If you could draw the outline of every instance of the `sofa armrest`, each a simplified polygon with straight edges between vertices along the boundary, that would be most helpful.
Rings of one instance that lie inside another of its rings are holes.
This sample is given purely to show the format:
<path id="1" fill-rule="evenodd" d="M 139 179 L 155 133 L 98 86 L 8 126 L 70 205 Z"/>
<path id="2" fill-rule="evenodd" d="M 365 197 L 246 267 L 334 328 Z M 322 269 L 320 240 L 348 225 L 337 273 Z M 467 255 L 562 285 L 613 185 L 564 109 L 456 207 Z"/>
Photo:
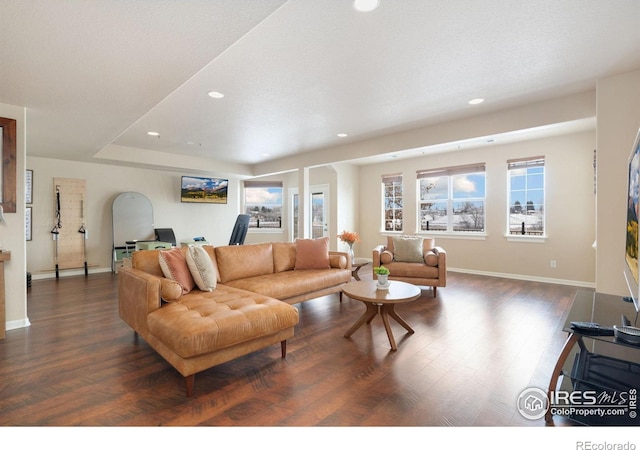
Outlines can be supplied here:
<path id="1" fill-rule="evenodd" d="M 161 307 L 161 284 L 160 277 L 155 276 L 141 270 L 133 268 L 120 268 L 118 272 L 118 301 L 120 317 L 137 332 L 142 335 L 146 334 L 146 319 L 149 313 L 158 309 Z"/>
<path id="2" fill-rule="evenodd" d="M 330 268 L 348 269 L 352 271 L 352 262 L 348 256 L 349 255 L 345 252 L 329 251 Z"/>
<path id="3" fill-rule="evenodd" d="M 378 267 L 381 265 L 380 261 L 380 257 L 382 253 L 386 250 L 386 246 L 382 245 L 377 245 L 373 250 L 372 258 L 374 260 L 372 261 L 373 267 Z"/>
<path id="4" fill-rule="evenodd" d="M 438 277 L 441 286 L 446 286 L 446 275 L 447 271 L 446 266 L 446 251 L 441 247 L 436 246 L 432 249 L 438 256 Z"/>

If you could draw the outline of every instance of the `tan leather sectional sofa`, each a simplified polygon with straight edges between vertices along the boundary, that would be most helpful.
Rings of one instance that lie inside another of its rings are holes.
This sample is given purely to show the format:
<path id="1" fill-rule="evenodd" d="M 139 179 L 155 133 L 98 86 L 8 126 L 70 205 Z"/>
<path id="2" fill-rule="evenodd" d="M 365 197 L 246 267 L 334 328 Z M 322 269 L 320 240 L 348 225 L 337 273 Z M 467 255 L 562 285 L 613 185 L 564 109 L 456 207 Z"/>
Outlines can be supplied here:
<path id="1" fill-rule="evenodd" d="M 203 291 L 196 288 L 185 294 L 176 293 L 175 282 L 165 278 L 159 262 L 159 250 L 141 250 L 133 254 L 132 267 L 119 269 L 119 310 L 121 318 L 180 373 L 185 377 L 187 396 L 192 396 L 195 374 L 206 369 L 280 342 L 283 359 L 286 354 L 286 340 L 292 337 L 298 320 L 298 310 L 293 304 L 341 291 L 343 285 L 351 280 L 351 262 L 346 253 L 329 251 L 329 267 L 320 269 L 297 269 L 296 262 L 298 248 L 295 243 L 268 243 L 221 247 L 203 246 L 213 261 L 217 278 L 217 285 L 213 291 Z"/>

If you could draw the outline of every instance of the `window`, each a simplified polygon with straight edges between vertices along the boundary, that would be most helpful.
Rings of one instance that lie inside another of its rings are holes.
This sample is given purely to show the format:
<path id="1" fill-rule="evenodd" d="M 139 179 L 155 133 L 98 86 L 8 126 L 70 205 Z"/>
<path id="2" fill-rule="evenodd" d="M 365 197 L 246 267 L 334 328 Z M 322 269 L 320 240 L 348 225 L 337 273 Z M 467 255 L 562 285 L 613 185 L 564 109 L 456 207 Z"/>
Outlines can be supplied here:
<path id="1" fill-rule="evenodd" d="M 417 176 L 419 193 L 418 197 L 419 225 L 419 230 L 423 232 L 441 231 L 446 232 L 485 232 L 485 164 L 480 164 L 473 165 L 418 171 Z"/>
<path id="2" fill-rule="evenodd" d="M 384 231 L 403 231 L 403 198 L 402 175 L 398 174 L 396 175 L 387 175 L 382 177 L 383 199 L 383 211 L 384 209 L 383 228 Z"/>
<path id="3" fill-rule="evenodd" d="M 250 219 L 249 228 L 282 229 L 283 182 L 253 181 L 244 181 L 245 207 L 245 213 L 250 215 Z"/>
<path id="4" fill-rule="evenodd" d="M 507 161 L 508 167 L 508 185 L 509 193 L 508 214 L 509 220 L 508 227 L 510 235 L 543 235 L 545 231 L 544 202 L 545 197 L 544 186 L 544 157 L 531 158 Z"/>

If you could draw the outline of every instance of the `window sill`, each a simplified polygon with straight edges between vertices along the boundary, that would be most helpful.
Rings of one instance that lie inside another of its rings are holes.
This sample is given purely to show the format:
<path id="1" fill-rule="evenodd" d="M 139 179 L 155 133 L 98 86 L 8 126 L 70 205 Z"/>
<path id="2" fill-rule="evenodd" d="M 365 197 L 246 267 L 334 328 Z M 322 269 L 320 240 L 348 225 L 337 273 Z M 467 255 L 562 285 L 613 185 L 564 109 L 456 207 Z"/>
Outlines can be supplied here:
<path id="1" fill-rule="evenodd" d="M 261 233 L 270 234 L 280 234 L 285 232 L 282 228 L 250 228 L 246 231 L 251 234 Z"/>
<path id="2" fill-rule="evenodd" d="M 487 236 L 486 232 L 458 232 L 436 231 L 431 231 L 425 232 L 421 231 L 416 233 L 416 235 L 428 237 L 434 237 L 439 236 L 449 239 L 476 240 L 485 240 Z"/>
<path id="3" fill-rule="evenodd" d="M 545 243 L 547 239 L 546 235 L 537 236 L 515 235 L 511 235 L 509 234 L 504 236 L 508 241 L 513 242 L 517 242 L 540 243 Z"/>
<path id="4" fill-rule="evenodd" d="M 485 240 L 487 236 L 487 232 L 457 232 L 435 231 L 425 232 L 421 231 L 417 231 L 413 233 L 407 232 L 400 232 L 380 231 L 381 235 L 386 236 L 399 236 L 403 235 L 414 236 L 433 237 L 438 236 L 454 239 L 479 240 Z"/>

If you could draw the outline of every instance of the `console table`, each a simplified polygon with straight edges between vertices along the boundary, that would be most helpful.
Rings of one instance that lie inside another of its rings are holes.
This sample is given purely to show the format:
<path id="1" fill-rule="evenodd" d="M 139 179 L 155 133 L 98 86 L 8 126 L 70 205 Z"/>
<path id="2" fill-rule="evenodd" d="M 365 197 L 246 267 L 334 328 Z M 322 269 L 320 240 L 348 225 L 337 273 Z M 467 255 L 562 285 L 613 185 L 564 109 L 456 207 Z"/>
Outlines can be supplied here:
<path id="1" fill-rule="evenodd" d="M 0 251 L 0 339 L 5 339 L 6 335 L 6 322 L 5 299 L 5 294 L 4 271 L 4 262 L 10 260 L 11 256 L 11 252 L 4 251 Z"/>
<path id="2" fill-rule="evenodd" d="M 640 326 L 640 322 L 634 325 L 637 315 L 633 304 L 623 301 L 621 296 L 608 295 L 586 290 L 578 290 L 564 325 L 563 331 L 567 332 L 568 336 L 560 354 L 551 376 L 547 394 L 550 406 L 552 402 L 552 394 L 560 390 L 567 391 L 622 391 L 632 389 L 640 391 L 640 345 L 631 344 L 612 336 L 597 335 L 585 330 L 578 330 L 571 327 L 571 322 L 594 322 L 604 326 L 622 325 L 622 315 L 627 317 L 633 326 Z M 546 423 L 553 424 L 553 415 L 550 407 L 545 416 Z M 634 414 L 630 424 L 638 425 L 638 421 Z M 587 424 L 603 424 L 592 418 L 593 422 Z"/>

